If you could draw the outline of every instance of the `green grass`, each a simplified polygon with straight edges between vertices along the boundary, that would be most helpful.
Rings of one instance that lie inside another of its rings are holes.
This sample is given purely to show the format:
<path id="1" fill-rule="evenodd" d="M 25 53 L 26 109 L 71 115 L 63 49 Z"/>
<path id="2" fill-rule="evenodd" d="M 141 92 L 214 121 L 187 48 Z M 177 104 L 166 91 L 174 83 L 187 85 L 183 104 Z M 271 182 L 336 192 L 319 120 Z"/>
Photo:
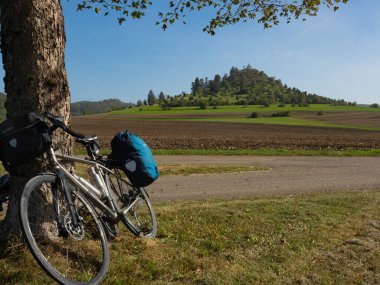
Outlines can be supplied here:
<path id="1" fill-rule="evenodd" d="M 264 170 L 268 170 L 268 167 L 249 166 L 237 165 L 224 165 L 226 166 L 220 165 L 160 165 L 158 166 L 161 176 L 172 175 L 181 175 L 185 176 L 195 174 L 216 174 L 236 172 L 257 171 Z"/>
<path id="2" fill-rule="evenodd" d="M 278 107 L 278 105 L 272 105 L 266 108 L 259 106 L 220 106 L 215 109 L 211 108 L 202 110 L 197 107 L 179 107 L 173 108 L 169 111 L 164 111 L 158 106 L 144 106 L 141 112 L 138 107 L 128 109 L 113 111 L 110 115 L 125 115 L 130 120 L 181 121 L 211 122 L 232 123 L 267 124 L 315 127 L 343 128 L 375 131 L 380 131 L 380 127 L 371 127 L 358 125 L 342 124 L 337 124 L 315 120 L 290 117 L 270 117 L 248 118 L 248 115 L 253 112 L 265 112 L 304 111 L 316 112 L 321 111 L 328 111 L 332 112 L 337 111 L 357 111 L 380 112 L 380 108 L 361 107 L 349 106 L 331 106 L 327 104 L 313 104 L 308 107 L 292 107 L 288 105 L 285 107 Z M 247 113 L 247 117 L 235 117 L 227 116 L 223 117 L 222 113 L 233 113 L 236 112 L 242 112 Z M 187 114 L 195 115 L 220 114 L 222 115 L 219 117 L 180 117 Z M 162 115 L 172 114 L 177 116 L 171 117 L 166 117 Z"/>
<path id="3" fill-rule="evenodd" d="M 380 128 L 373 127 L 369 127 L 353 125 L 347 125 L 335 124 L 326 122 L 311 120 L 297 118 L 291 117 L 263 117 L 259 118 L 219 118 L 213 119 L 215 118 L 209 118 L 204 121 L 217 122 L 227 122 L 259 124 L 265 124 L 288 125 L 297 126 L 318 127 L 341 128 L 359 129 L 364 130 L 380 131 Z"/>
<path id="4" fill-rule="evenodd" d="M 286 107 L 278 107 L 278 104 L 273 104 L 268 107 L 263 107 L 259 105 L 253 105 L 243 106 L 239 105 L 225 106 L 219 106 L 215 109 L 209 107 L 203 110 L 196 106 L 192 107 L 172 107 L 170 111 L 165 111 L 159 106 L 143 106 L 140 112 L 140 107 L 136 107 L 127 109 L 113 111 L 109 114 L 120 115 L 125 115 L 129 114 L 138 115 L 153 115 L 176 114 L 203 114 L 212 113 L 235 112 L 243 112 L 288 111 L 357 111 L 376 112 L 380 112 L 380 108 L 376 108 L 353 106 L 331 106 L 328 104 L 312 104 L 308 107 L 291 107 L 291 105 L 286 105 Z"/>
<path id="5" fill-rule="evenodd" d="M 325 194 L 235 200 L 161 203 L 155 205 L 159 224 L 157 237 L 153 240 L 138 239 L 126 232 L 110 244 L 111 254 L 111 267 L 103 284 L 276 284 L 377 284 L 380 265 L 380 207 L 380 192 L 353 192 L 349 193 Z M 0 261 L 0 277 L 3 284 L 54 284 L 39 267 L 24 247 L 12 242 L 12 249 L 2 254 Z"/>
<path id="6" fill-rule="evenodd" d="M 230 165 L 195 165 L 173 164 L 163 164 L 158 166 L 161 176 L 175 175 L 179 175 L 186 176 L 196 174 L 216 174 L 227 173 L 240 172 L 253 171 L 268 170 L 271 168 L 259 166 Z M 89 178 L 87 171 L 89 165 L 81 164 L 77 163 L 75 167 L 76 173 L 82 177 Z"/>
<path id="7" fill-rule="evenodd" d="M 257 118 L 239 117 L 227 117 L 211 118 L 213 117 L 205 118 L 183 118 L 178 117 L 174 118 L 139 118 L 135 120 L 142 120 L 169 121 L 183 121 L 206 122 L 236 123 L 261 124 L 289 125 L 294 126 L 320 127 L 339 128 L 354 129 L 374 131 L 380 131 L 380 128 L 354 125 L 350 125 L 336 124 L 326 122 L 304 119 L 292 117 L 261 117 Z"/>

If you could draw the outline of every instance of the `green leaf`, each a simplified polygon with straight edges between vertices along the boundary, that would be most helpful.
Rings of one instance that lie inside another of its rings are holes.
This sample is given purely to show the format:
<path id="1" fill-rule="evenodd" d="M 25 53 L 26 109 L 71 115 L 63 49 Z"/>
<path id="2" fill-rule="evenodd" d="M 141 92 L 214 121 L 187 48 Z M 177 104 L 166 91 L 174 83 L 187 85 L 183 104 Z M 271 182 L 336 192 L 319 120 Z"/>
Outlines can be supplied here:
<path id="1" fill-rule="evenodd" d="M 118 17 L 118 23 L 119 25 L 123 24 L 124 21 L 125 23 L 126 19 L 124 17 L 120 17 L 119 19 Z"/>

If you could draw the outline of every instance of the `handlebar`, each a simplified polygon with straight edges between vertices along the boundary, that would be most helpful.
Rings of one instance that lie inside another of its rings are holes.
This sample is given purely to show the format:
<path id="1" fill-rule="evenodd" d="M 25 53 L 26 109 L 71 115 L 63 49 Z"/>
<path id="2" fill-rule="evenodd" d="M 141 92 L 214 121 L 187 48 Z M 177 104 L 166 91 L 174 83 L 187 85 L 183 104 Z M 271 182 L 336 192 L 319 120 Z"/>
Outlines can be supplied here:
<path id="1" fill-rule="evenodd" d="M 53 127 L 51 129 L 51 133 L 55 131 L 58 128 L 60 128 L 66 132 L 74 137 L 81 139 L 87 138 L 86 137 L 84 134 L 78 133 L 69 128 L 64 122 L 62 117 L 55 116 L 48 112 L 44 112 L 44 117 L 46 117 L 53 125 Z"/>
<path id="2" fill-rule="evenodd" d="M 50 127 L 49 133 L 51 134 L 58 128 L 60 128 L 67 133 L 76 138 L 76 141 L 80 143 L 86 147 L 87 152 L 91 159 L 92 158 L 96 158 L 98 155 L 100 147 L 100 145 L 98 141 L 96 136 L 85 136 L 84 134 L 80 133 L 74 131 L 65 124 L 62 117 L 55 116 L 52 114 L 48 112 L 44 112 L 43 116 L 49 120 L 54 125 Z"/>

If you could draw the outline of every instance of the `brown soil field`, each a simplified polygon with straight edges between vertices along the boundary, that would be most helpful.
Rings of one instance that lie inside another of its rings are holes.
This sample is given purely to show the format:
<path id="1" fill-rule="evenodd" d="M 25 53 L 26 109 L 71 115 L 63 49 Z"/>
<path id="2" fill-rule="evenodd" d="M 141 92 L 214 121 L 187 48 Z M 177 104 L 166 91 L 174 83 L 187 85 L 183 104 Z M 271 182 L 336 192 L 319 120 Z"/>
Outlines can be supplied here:
<path id="1" fill-rule="evenodd" d="M 263 148 L 304 149 L 332 149 L 336 150 L 351 149 L 361 149 L 380 148 L 380 132 L 349 129 L 292 126 L 257 124 L 199 122 L 162 121 L 146 120 L 129 120 L 124 116 L 100 115 L 80 116 L 72 118 L 72 129 L 87 134 L 97 134 L 103 147 L 108 149 L 110 140 L 118 131 L 127 129 L 143 138 L 153 149 L 254 149 Z"/>
<path id="2" fill-rule="evenodd" d="M 380 112 L 359 112 L 359 111 L 323 112 L 323 115 L 317 115 L 317 112 L 306 112 L 298 111 L 296 112 L 291 112 L 291 115 L 295 117 L 300 118 L 312 120 L 332 123 L 336 124 L 349 125 L 353 125 L 371 127 L 376 127 L 380 128 Z"/>

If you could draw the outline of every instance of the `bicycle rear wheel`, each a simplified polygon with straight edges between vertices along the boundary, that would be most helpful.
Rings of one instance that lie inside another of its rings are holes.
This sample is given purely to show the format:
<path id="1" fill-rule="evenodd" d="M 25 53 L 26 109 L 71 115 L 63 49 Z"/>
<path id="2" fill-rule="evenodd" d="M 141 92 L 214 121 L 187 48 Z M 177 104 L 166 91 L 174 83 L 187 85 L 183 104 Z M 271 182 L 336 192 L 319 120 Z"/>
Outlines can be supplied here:
<path id="1" fill-rule="evenodd" d="M 31 179 L 26 185 L 20 201 L 20 214 L 22 229 L 28 246 L 39 265 L 54 279 L 61 284 L 71 285 L 76 284 L 99 284 L 106 274 L 109 264 L 109 252 L 105 232 L 92 206 L 82 195 L 72 192 L 73 202 L 78 219 L 78 224 L 74 223 L 65 194 L 56 175 L 40 175 Z"/>
<path id="2" fill-rule="evenodd" d="M 116 175 L 112 173 L 108 173 L 109 190 L 111 189 L 111 194 L 119 209 L 123 212 L 121 220 L 132 233 L 136 236 L 144 238 L 154 238 L 157 232 L 157 219 L 151 202 L 147 193 L 144 188 L 134 187 L 121 178 L 120 174 L 116 171 Z"/>

